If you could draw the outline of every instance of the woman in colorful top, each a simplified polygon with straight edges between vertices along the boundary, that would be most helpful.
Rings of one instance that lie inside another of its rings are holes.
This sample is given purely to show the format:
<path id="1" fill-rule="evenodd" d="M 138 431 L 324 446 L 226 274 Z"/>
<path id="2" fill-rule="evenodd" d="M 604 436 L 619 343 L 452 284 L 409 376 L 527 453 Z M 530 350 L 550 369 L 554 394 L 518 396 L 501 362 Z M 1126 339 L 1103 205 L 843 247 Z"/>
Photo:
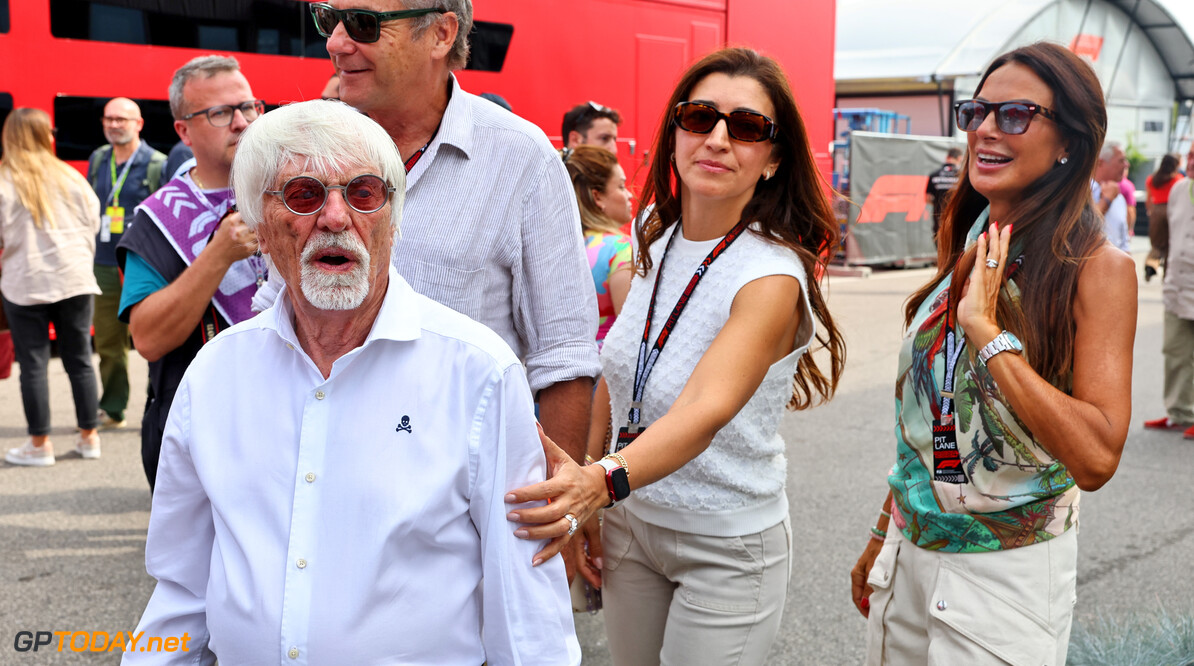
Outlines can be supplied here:
<path id="1" fill-rule="evenodd" d="M 632 264 L 631 239 L 618 229 L 632 220 L 632 196 L 626 185 L 626 177 L 614 154 L 600 147 L 582 145 L 567 152 L 565 163 L 575 190 L 589 262 L 597 295 L 599 323 L 596 339 L 600 350 L 606 335 L 620 311 L 629 289 Z"/>
<path id="2" fill-rule="evenodd" d="M 1169 193 L 1173 185 L 1180 177 L 1178 155 L 1166 154 L 1162 159 L 1156 172 L 1146 177 L 1146 210 L 1149 220 L 1149 234 L 1151 249 L 1145 261 L 1144 276 L 1148 282 L 1163 264 L 1168 254 L 1168 220 L 1167 216 Z"/>
<path id="3" fill-rule="evenodd" d="M 557 500 L 546 507 L 517 511 L 523 523 L 554 523 L 524 530 L 528 536 L 552 537 L 579 521 L 605 506 L 604 523 L 589 519 L 583 533 L 591 551 L 576 564 L 589 583 L 602 586 L 607 635 L 614 664 L 762 664 L 777 633 L 789 583 L 791 539 L 785 445 L 777 430 L 786 405 L 798 409 L 833 393 L 844 361 L 844 347 L 815 278 L 838 242 L 838 227 L 786 77 L 775 61 L 746 49 L 726 49 L 706 56 L 681 77 L 658 133 L 643 201 L 655 207 L 637 231 L 636 273 L 621 315 L 610 330 L 602 354 L 603 380 L 609 387 L 612 422 L 594 419 L 588 449 L 597 462 L 584 467 L 578 493 L 553 493 Z M 814 339 L 827 349 L 825 375 L 806 351 Z M 539 488 L 559 488 L 552 478 Z M 595 405 L 594 414 L 611 413 Z"/>
<path id="4" fill-rule="evenodd" d="M 0 294 L 20 369 L 20 388 L 30 438 L 20 447 L 10 449 L 4 457 L 10 464 L 45 467 L 56 463 L 50 435 L 51 421 L 47 372 L 51 349 L 48 326 L 54 324 L 61 360 L 70 381 L 79 431 L 74 448 L 84 459 L 100 458 L 97 382 L 92 362 L 90 332 L 94 296 L 100 292 L 92 269 L 100 223 L 98 198 L 80 173 L 54 156 L 51 117 L 41 109 L 17 108 L 6 118 L 0 138 L 4 154 L 0 169 L 0 247 L 3 251 L 0 269 Z"/>
<path id="5" fill-rule="evenodd" d="M 852 575 L 854 602 L 864 616 L 869 614 L 868 664 L 957 663 L 1064 664 L 1075 596 L 1076 539 L 1080 490 L 1095 491 L 1110 479 L 1118 465 L 1130 419 L 1131 367 L 1137 303 L 1134 261 L 1107 242 L 1090 194 L 1090 181 L 1108 121 L 1101 86 L 1090 65 L 1061 46 L 1038 42 L 998 57 L 979 82 L 976 98 L 955 104 L 959 129 L 968 133 L 968 157 L 943 221 L 938 274 L 910 298 L 906 311 L 907 328 L 896 386 L 896 460 L 888 478 L 891 492 Z"/>

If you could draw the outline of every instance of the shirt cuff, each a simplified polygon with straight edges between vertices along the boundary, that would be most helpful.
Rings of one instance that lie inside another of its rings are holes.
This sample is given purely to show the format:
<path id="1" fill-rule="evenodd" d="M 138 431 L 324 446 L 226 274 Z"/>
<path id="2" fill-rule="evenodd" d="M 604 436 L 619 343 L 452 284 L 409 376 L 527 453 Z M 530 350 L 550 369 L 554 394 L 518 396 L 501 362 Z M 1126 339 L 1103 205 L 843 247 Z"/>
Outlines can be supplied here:
<path id="1" fill-rule="evenodd" d="M 552 385 L 584 377 L 595 379 L 600 375 L 601 369 L 595 340 L 579 341 L 564 343 L 527 355 L 524 361 L 527 369 L 527 379 L 533 395 Z"/>

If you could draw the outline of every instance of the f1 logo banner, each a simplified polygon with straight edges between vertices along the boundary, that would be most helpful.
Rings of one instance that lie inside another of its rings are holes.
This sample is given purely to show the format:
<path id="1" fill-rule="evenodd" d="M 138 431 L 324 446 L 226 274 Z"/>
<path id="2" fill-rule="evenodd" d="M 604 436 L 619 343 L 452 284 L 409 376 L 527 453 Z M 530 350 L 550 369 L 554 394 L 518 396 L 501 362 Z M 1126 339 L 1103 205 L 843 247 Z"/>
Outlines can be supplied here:
<path id="1" fill-rule="evenodd" d="M 963 146 L 950 137 L 929 137 L 856 131 L 851 133 L 850 166 L 850 198 L 856 205 L 849 208 L 846 260 L 850 264 L 874 265 L 930 262 L 936 258 L 936 247 L 932 237 L 932 211 L 924 201 L 929 174 L 942 166 L 949 147 Z"/>

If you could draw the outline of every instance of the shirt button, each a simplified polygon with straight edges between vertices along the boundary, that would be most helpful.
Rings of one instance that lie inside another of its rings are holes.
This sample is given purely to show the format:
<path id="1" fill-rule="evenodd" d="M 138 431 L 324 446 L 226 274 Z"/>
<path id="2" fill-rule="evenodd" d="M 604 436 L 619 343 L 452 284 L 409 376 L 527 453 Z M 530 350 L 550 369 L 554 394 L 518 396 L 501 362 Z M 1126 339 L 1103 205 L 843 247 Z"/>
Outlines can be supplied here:
<path id="1" fill-rule="evenodd" d="M 304 569 L 307 565 L 307 561 L 301 558 L 296 561 L 296 566 L 300 569 Z"/>
<path id="2" fill-rule="evenodd" d="M 937 609 L 940 611 L 946 611 L 948 606 L 947 602 L 944 600 L 939 600 L 936 605 Z"/>
<path id="3" fill-rule="evenodd" d="M 290 343 L 287 343 L 286 345 L 290 350 L 294 350 L 294 346 Z"/>
<path id="4" fill-rule="evenodd" d="M 305 479 L 308 483 L 312 483 L 315 481 L 316 477 L 315 473 L 311 472 L 310 472 L 305 475 Z"/>
<path id="5" fill-rule="evenodd" d="M 297 659 L 299 655 L 299 651 L 297 647 L 291 647 L 287 654 L 289 658 L 293 659 Z"/>
<path id="6" fill-rule="evenodd" d="M 323 400 L 324 399 L 326 394 L 321 390 L 315 393 L 315 397 L 319 400 Z"/>

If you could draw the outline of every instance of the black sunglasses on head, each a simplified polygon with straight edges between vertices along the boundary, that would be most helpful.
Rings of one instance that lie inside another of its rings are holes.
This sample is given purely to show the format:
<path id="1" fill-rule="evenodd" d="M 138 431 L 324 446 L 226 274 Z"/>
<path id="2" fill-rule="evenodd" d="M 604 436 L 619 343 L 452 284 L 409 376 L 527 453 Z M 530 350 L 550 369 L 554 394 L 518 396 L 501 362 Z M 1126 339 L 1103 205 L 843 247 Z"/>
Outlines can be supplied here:
<path id="1" fill-rule="evenodd" d="M 441 8 L 433 8 L 402 10 L 387 12 L 379 12 L 362 9 L 336 9 L 326 3 L 316 3 L 311 5 L 311 13 L 318 33 L 325 38 L 330 38 L 337 25 L 342 23 L 349 38 L 358 43 L 374 43 L 380 39 L 381 26 L 383 22 L 422 16 L 433 13 L 444 13 L 448 10 Z"/>
<path id="2" fill-rule="evenodd" d="M 1044 106 L 1025 102 L 1007 102 L 995 103 L 972 99 L 958 102 L 954 104 L 957 125 L 960 130 L 966 132 L 978 131 L 990 111 L 995 111 L 996 125 L 1002 133 L 1013 135 L 1024 134 L 1027 130 L 1033 117 L 1038 114 L 1055 122 L 1059 121 L 1057 114 Z"/>
<path id="3" fill-rule="evenodd" d="M 709 134 L 721 120 L 725 119 L 727 132 L 731 138 L 743 142 L 759 142 L 776 138 L 778 130 L 773 120 L 763 114 L 740 110 L 725 114 L 714 107 L 700 102 L 680 102 L 675 107 L 673 113 L 673 122 L 681 129 L 692 133 Z"/>

